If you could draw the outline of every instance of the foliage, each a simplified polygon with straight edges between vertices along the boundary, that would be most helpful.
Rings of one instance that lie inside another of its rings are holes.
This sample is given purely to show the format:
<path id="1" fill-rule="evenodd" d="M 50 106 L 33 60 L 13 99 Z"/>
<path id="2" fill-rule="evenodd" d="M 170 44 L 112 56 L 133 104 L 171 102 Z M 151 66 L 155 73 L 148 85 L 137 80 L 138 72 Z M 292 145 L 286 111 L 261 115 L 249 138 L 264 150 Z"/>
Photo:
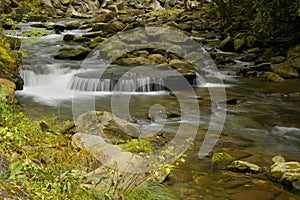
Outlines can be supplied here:
<path id="1" fill-rule="evenodd" d="M 253 28 L 253 32 L 254 31 L 262 36 L 262 37 L 273 38 L 276 36 L 283 36 L 288 35 L 299 28 L 299 14 L 300 2 L 297 0 L 288 0 L 284 1 L 280 0 L 247 0 L 243 1 L 237 0 L 214 0 L 218 8 L 219 12 L 224 20 L 226 26 L 230 25 L 237 22 L 237 20 L 243 19 L 241 24 L 252 25 L 245 28 Z"/>

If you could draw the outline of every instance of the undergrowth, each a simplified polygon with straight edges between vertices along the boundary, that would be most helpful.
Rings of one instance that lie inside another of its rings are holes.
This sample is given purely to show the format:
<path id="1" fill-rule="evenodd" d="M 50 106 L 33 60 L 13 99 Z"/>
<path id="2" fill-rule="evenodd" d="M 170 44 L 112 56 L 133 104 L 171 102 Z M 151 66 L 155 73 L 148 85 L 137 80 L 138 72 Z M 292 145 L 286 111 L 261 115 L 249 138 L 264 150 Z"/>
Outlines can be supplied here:
<path id="1" fill-rule="evenodd" d="M 82 184 L 85 181 L 85 177 L 79 173 L 72 173 L 75 171 L 80 171 L 89 172 L 97 168 L 101 165 L 98 161 L 85 150 L 78 150 L 72 147 L 71 142 L 71 135 L 59 133 L 63 123 L 53 118 L 45 118 L 37 120 L 32 120 L 20 111 L 19 107 L 14 104 L 9 104 L 6 98 L 2 87 L 0 87 L 0 154 L 6 156 L 10 161 L 10 166 L 11 172 L 9 178 L 3 182 L 12 183 L 21 186 L 23 190 L 27 191 L 33 199 L 94 199 L 115 199 L 104 191 L 99 191 L 94 188 L 83 187 Z M 125 199 L 158 199 L 174 199 L 161 184 L 149 183 L 134 189 Z M 49 124 L 49 129 L 41 128 L 42 123 Z"/>

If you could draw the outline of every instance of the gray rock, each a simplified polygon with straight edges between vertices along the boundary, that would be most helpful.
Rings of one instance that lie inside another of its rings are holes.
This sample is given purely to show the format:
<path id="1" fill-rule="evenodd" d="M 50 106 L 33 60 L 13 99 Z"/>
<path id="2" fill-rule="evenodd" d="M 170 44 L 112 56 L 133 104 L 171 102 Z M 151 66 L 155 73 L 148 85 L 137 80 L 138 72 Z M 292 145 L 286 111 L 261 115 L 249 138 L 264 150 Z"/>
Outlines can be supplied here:
<path id="1" fill-rule="evenodd" d="M 233 52 L 234 50 L 234 45 L 233 41 L 234 41 L 232 37 L 229 36 L 223 40 L 220 44 L 219 47 L 222 51 Z"/>
<path id="2" fill-rule="evenodd" d="M 10 176 L 10 172 L 9 163 L 6 157 L 2 155 L 0 155 L 0 180 L 6 179 Z"/>

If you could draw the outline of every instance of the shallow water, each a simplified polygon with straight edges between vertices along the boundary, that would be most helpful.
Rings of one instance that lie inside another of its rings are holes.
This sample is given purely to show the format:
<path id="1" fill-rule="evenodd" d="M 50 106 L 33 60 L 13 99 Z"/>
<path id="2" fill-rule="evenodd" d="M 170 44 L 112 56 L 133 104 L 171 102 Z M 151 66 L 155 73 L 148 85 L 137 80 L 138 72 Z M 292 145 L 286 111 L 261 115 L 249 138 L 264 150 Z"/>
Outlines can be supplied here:
<path id="1" fill-rule="evenodd" d="M 70 82 L 75 74 L 82 72 L 79 61 L 59 61 L 52 58 L 61 48 L 75 45 L 62 43 L 62 35 L 51 35 L 40 38 L 39 42 L 28 47 L 23 47 L 28 53 L 28 57 L 24 59 L 23 71 L 21 72 L 25 78 L 25 87 L 23 91 L 17 91 L 16 93 L 26 113 L 33 117 L 52 116 L 62 119 L 69 119 L 73 117 L 74 111 L 78 109 L 78 103 L 84 111 L 84 105 L 91 106 L 98 110 L 112 111 L 122 118 L 134 117 L 140 121 L 141 127 L 154 132 L 161 131 L 171 138 L 177 133 L 180 124 L 200 125 L 193 144 L 186 153 L 186 162 L 173 172 L 165 184 L 181 199 L 279 199 L 300 198 L 300 194 L 289 190 L 277 183 L 272 182 L 264 175 L 256 175 L 242 174 L 225 171 L 212 171 L 210 165 L 210 156 L 199 159 L 198 154 L 210 124 L 212 115 L 217 119 L 222 118 L 222 113 L 226 111 L 225 123 L 219 139 L 210 153 L 226 151 L 236 157 L 259 165 L 266 168 L 270 167 L 272 156 L 281 155 L 290 160 L 300 160 L 300 94 L 300 80 L 288 80 L 282 83 L 271 83 L 255 78 L 226 77 L 226 87 L 220 87 L 226 91 L 227 100 L 234 99 L 236 104 L 224 106 L 225 99 L 220 99 L 216 102 L 211 100 L 211 91 L 218 92 L 219 85 L 202 85 L 202 87 L 194 87 L 194 95 L 181 91 L 177 93 L 179 99 L 168 92 L 134 93 L 88 92 L 75 92 L 69 89 Z M 179 114 L 191 117 L 183 119 L 179 117 L 170 118 L 165 122 L 161 122 L 159 116 L 151 123 L 146 117 L 147 113 L 160 113 L 165 110 L 173 114 Z M 200 120 L 195 122 L 198 112 L 183 113 L 180 106 L 182 102 L 186 104 L 196 102 L 200 110 Z M 129 100 L 124 104 L 122 100 Z M 81 31 L 74 34 L 80 35 Z"/>

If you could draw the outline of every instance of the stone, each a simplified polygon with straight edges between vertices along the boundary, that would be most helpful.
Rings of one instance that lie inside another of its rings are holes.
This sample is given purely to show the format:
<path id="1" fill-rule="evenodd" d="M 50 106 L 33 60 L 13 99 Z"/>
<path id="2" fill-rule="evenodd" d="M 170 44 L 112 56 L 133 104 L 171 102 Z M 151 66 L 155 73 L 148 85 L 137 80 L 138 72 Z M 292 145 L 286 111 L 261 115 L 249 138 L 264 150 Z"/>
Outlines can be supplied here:
<path id="1" fill-rule="evenodd" d="M 271 65 L 271 67 L 273 71 L 274 72 L 279 75 L 283 77 L 284 78 L 294 78 L 299 77 L 299 73 L 294 69 L 292 65 L 289 61 L 285 61 L 285 62 L 279 64 L 275 64 Z"/>
<path id="2" fill-rule="evenodd" d="M 66 29 L 69 30 L 78 29 L 81 25 L 82 24 L 78 21 L 70 21 L 71 22 L 67 22 L 65 25 Z"/>
<path id="3" fill-rule="evenodd" d="M 51 0 L 42 0 L 41 5 L 43 8 L 42 14 L 48 14 L 48 16 L 52 17 L 56 16 L 56 10 L 53 5 Z"/>
<path id="4" fill-rule="evenodd" d="M 91 21 L 90 19 L 90 23 L 95 23 L 108 22 L 115 18 L 116 17 L 116 13 L 115 13 L 111 11 L 106 9 L 102 9 L 98 15 L 98 16 L 94 18 Z"/>
<path id="5" fill-rule="evenodd" d="M 60 131 L 61 134 L 69 134 L 73 135 L 77 132 L 75 122 L 73 121 L 68 121 L 64 122 L 63 126 Z"/>
<path id="6" fill-rule="evenodd" d="M 285 161 L 284 157 L 280 156 L 275 156 L 272 158 L 272 162 L 276 163 L 285 162 Z"/>
<path id="7" fill-rule="evenodd" d="M 101 111 L 96 111 L 92 112 L 88 112 L 78 117 L 76 121 L 76 127 L 78 132 L 84 133 L 88 133 L 101 136 L 108 139 L 114 143 L 116 143 L 121 140 L 125 140 L 133 138 L 137 138 L 141 134 L 139 129 L 136 124 L 131 123 L 125 120 L 119 118 L 109 112 Z"/>
<path id="8" fill-rule="evenodd" d="M 264 76 L 268 81 L 273 82 L 283 82 L 284 80 L 284 78 L 283 78 L 279 75 L 273 72 L 266 72 L 265 71 Z"/>
<path id="9" fill-rule="evenodd" d="M 152 54 L 147 58 L 153 61 L 158 64 L 161 64 L 169 62 L 167 61 L 169 60 L 162 55 L 160 54 Z"/>
<path id="10" fill-rule="evenodd" d="M 198 69 L 194 66 L 191 64 L 187 62 L 182 61 L 178 59 L 174 59 L 169 62 L 170 67 L 174 68 L 172 69 L 182 70 L 182 69 L 186 70 L 190 70 L 197 71 Z"/>
<path id="11" fill-rule="evenodd" d="M 248 35 L 245 39 L 245 43 L 248 48 L 257 48 L 257 47 L 259 43 L 257 37 L 253 35 Z"/>
<path id="12" fill-rule="evenodd" d="M 134 58 L 122 58 L 115 61 L 114 64 L 117 64 L 123 66 L 133 66 L 144 65 L 152 64 L 156 63 L 152 60 L 146 58 L 140 57 L 136 57 Z"/>
<path id="13" fill-rule="evenodd" d="M 280 159 L 279 162 L 275 162 L 270 168 L 270 172 L 269 173 L 271 178 L 283 184 L 291 187 L 297 190 L 300 190 L 300 163 L 295 161 L 283 162 L 282 161 L 284 160 Z"/>
<path id="14" fill-rule="evenodd" d="M 233 52 L 234 50 L 234 44 L 233 40 L 234 41 L 232 37 L 229 36 L 223 40 L 219 45 L 220 50 L 228 52 Z"/>
<path id="15" fill-rule="evenodd" d="M 247 34 L 244 33 L 240 33 L 236 35 L 234 39 L 234 47 L 235 51 L 239 51 L 239 52 L 245 49 L 246 44 L 245 39 L 247 35 Z"/>
<path id="16" fill-rule="evenodd" d="M 300 44 L 297 45 L 289 49 L 287 53 L 287 58 L 295 69 L 299 70 L 300 68 Z"/>
<path id="17" fill-rule="evenodd" d="M 73 41 L 75 37 L 75 36 L 70 34 L 66 34 L 65 36 L 64 34 L 63 40 L 66 41 Z"/>
<path id="18" fill-rule="evenodd" d="M 239 160 L 236 160 L 232 162 L 227 168 L 232 171 L 246 173 L 257 173 L 262 172 L 262 171 L 261 167 L 258 166 L 254 164 L 247 162 Z"/>
<path id="19" fill-rule="evenodd" d="M 270 61 L 272 64 L 276 64 L 283 63 L 285 60 L 286 62 L 286 57 L 282 56 L 278 56 L 274 57 L 271 57 Z"/>
<path id="20" fill-rule="evenodd" d="M 59 54 L 54 56 L 55 59 L 59 59 L 60 60 L 64 59 L 77 60 L 81 60 L 85 59 L 90 52 L 90 49 L 82 47 L 78 48 L 65 48 L 61 49 Z"/>
<path id="21" fill-rule="evenodd" d="M 65 25 L 57 24 L 56 23 L 53 27 L 53 28 L 57 34 L 61 33 L 62 32 L 66 29 Z"/>
<path id="22" fill-rule="evenodd" d="M 234 161 L 234 158 L 229 154 L 225 152 L 220 152 L 222 153 L 214 153 L 212 157 L 212 161 L 211 165 L 213 169 L 224 169 Z"/>

